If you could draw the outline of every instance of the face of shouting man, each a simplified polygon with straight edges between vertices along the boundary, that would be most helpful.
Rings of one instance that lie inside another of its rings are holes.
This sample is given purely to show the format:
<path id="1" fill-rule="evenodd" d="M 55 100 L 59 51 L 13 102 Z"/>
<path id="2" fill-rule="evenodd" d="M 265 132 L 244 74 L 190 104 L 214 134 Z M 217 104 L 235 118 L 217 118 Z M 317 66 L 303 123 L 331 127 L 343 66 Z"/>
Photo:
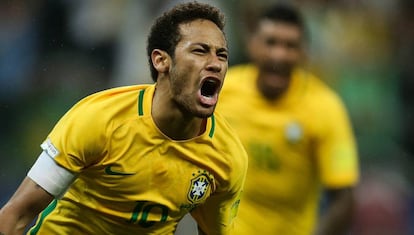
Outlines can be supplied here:
<path id="1" fill-rule="evenodd" d="M 194 116 L 202 118 L 211 116 L 215 108 L 228 66 L 228 56 L 227 43 L 223 32 L 211 21 L 199 19 L 180 25 L 181 38 L 175 49 L 174 57 L 171 61 L 171 66 L 169 67 L 170 83 L 170 90 L 172 98 L 175 103 L 183 113 L 188 113 Z"/>

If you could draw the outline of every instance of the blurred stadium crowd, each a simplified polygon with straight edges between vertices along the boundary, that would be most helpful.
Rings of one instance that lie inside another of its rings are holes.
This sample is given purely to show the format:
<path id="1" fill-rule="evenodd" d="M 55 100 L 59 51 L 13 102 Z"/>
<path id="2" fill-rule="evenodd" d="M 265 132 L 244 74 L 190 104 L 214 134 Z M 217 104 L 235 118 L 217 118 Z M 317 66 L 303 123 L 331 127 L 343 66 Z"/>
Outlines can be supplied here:
<path id="1" fill-rule="evenodd" d="M 119 0 L 115 1 L 85 0 L 41 0 L 35 1 L 5 0 L 0 3 L 0 205 L 9 198 L 40 152 L 39 146 L 60 116 L 79 99 L 93 92 L 115 86 L 151 82 L 145 50 L 147 33 L 153 17 L 178 1 L 164 0 Z M 324 78 L 343 98 L 350 113 L 358 143 L 361 163 L 361 181 L 356 191 L 358 203 L 351 235 L 414 234 L 414 68 L 411 64 L 414 60 L 414 1 L 407 0 L 291 0 L 300 6 L 306 18 L 309 31 L 309 69 Z M 204 1 L 219 6 L 227 15 L 227 33 L 230 49 L 230 65 L 245 61 L 246 57 L 243 45 L 245 28 L 257 8 L 271 0 L 227 0 L 223 1 Z"/>

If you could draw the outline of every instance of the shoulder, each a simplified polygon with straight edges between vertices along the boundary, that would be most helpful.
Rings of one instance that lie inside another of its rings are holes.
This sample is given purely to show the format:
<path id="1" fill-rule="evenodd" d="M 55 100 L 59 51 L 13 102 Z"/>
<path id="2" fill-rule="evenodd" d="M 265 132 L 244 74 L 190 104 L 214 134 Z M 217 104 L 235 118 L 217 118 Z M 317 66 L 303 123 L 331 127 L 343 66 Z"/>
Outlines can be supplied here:
<path id="1" fill-rule="evenodd" d="M 94 117 L 98 114 L 103 114 L 106 116 L 114 114 L 120 110 L 125 110 L 125 107 L 131 107 L 132 109 L 136 108 L 135 102 L 137 104 L 139 97 L 139 91 L 144 89 L 149 86 L 143 85 L 137 85 L 135 86 L 128 86 L 113 88 L 101 91 L 90 95 L 84 98 L 77 103 L 72 109 L 75 110 L 81 110 L 82 112 L 95 114 Z"/>
<path id="2" fill-rule="evenodd" d="M 240 65 L 236 65 L 229 68 L 226 75 L 225 85 L 228 84 L 237 84 L 241 82 L 246 82 L 247 80 L 254 79 L 257 77 L 258 71 L 256 67 L 254 65 L 250 64 L 238 64 Z"/>
<path id="3" fill-rule="evenodd" d="M 307 121 L 308 123 L 319 127 L 326 130 L 333 131 L 332 126 L 335 125 L 348 125 L 349 114 L 346 106 L 339 94 L 321 79 L 309 73 L 303 72 L 301 78 L 301 83 L 305 85 L 302 86 L 303 91 L 296 92 L 301 96 L 300 106 L 298 108 L 302 114 L 308 117 Z"/>
<path id="4" fill-rule="evenodd" d="M 236 101 L 240 98 L 240 94 L 245 94 L 246 97 L 253 92 L 255 92 L 254 88 L 254 84 L 256 80 L 258 72 L 257 68 L 251 64 L 240 64 L 242 65 L 237 65 L 229 68 L 226 75 L 222 90 L 221 89 L 220 97 L 224 97 L 227 101 L 224 103 L 233 103 L 230 101 Z M 220 101 L 219 104 L 220 107 Z"/>
<path id="5" fill-rule="evenodd" d="M 213 142 L 215 143 L 215 145 L 223 155 L 225 157 L 232 163 L 232 165 L 236 164 L 242 169 L 247 168 L 247 154 L 238 136 L 235 131 L 223 116 L 219 112 L 215 112 L 214 116 L 216 125 L 215 129 L 216 129 Z"/>
<path id="6" fill-rule="evenodd" d="M 130 86 L 120 87 L 104 90 L 90 95 L 82 99 L 78 102 L 63 116 L 59 122 L 59 126 L 74 125 L 80 128 L 87 128 L 89 129 L 94 127 L 94 129 L 104 130 L 116 121 L 122 119 L 124 119 L 136 114 L 138 107 L 139 91 L 148 87 L 143 85 L 139 85 L 137 86 Z"/>
<path id="7" fill-rule="evenodd" d="M 306 100 L 316 105 L 316 106 L 329 108 L 333 106 L 343 106 L 342 99 L 336 90 L 331 87 L 319 77 L 307 71 L 303 70 L 298 70 L 295 74 L 295 79 L 300 80 L 300 84 L 301 82 L 305 88 L 306 92 L 305 100 Z"/>
<path id="8" fill-rule="evenodd" d="M 135 85 L 133 86 L 127 86 L 112 88 L 95 93 L 88 96 L 82 99 L 77 105 L 82 105 L 86 106 L 89 105 L 96 105 L 108 103 L 117 102 L 121 100 L 127 100 L 128 98 L 132 99 L 136 99 L 139 91 L 145 89 L 151 85 Z"/>
<path id="9" fill-rule="evenodd" d="M 217 163 L 223 171 L 220 174 L 220 191 L 230 191 L 235 193 L 241 190 L 247 173 L 248 163 L 248 155 L 237 134 L 222 116 L 217 112 L 215 112 L 216 126 L 216 132 L 212 139 L 213 144 L 215 149 L 217 150 L 220 157 Z"/>
<path id="10" fill-rule="evenodd" d="M 137 117 L 139 91 L 146 88 L 146 86 L 129 86 L 110 89 L 92 94 L 82 99 L 69 110 L 58 122 L 50 133 L 49 137 L 60 151 L 69 151 L 76 154 L 80 158 L 85 157 L 84 161 L 90 161 L 103 152 L 110 137 L 113 133 L 113 130 L 132 117 Z M 85 153 L 99 153 L 90 158 L 86 159 Z"/>

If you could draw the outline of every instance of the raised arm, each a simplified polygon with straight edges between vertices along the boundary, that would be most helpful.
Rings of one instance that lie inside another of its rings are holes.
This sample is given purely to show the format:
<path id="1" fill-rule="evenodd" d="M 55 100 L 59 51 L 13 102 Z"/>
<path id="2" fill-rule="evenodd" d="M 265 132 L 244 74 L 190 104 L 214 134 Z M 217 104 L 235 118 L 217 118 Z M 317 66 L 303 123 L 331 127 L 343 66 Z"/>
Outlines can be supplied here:
<path id="1" fill-rule="evenodd" d="M 34 218 L 55 198 L 38 185 L 31 179 L 28 177 L 26 177 L 21 184 L 17 190 L 11 198 L 0 210 L 0 235 L 22 235 L 26 228 L 34 219 Z"/>

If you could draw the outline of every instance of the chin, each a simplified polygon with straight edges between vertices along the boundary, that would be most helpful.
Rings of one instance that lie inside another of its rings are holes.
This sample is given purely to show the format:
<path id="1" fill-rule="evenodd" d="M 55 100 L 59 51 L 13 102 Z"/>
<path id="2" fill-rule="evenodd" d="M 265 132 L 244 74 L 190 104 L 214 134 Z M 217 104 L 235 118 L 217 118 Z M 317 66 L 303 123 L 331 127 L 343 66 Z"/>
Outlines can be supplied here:
<path id="1" fill-rule="evenodd" d="M 270 90 L 262 91 L 263 97 L 264 95 L 267 99 L 272 100 L 279 98 L 283 93 L 284 93 L 285 89 L 268 89 Z"/>
<path id="2" fill-rule="evenodd" d="M 212 116 L 213 114 L 213 112 L 200 112 L 195 115 L 195 116 L 199 118 L 207 118 Z"/>
<path id="3" fill-rule="evenodd" d="M 201 118 L 207 118 L 213 115 L 215 108 L 215 106 L 211 107 L 207 107 L 209 108 L 204 107 L 200 109 L 195 112 L 194 111 L 194 116 Z"/>

